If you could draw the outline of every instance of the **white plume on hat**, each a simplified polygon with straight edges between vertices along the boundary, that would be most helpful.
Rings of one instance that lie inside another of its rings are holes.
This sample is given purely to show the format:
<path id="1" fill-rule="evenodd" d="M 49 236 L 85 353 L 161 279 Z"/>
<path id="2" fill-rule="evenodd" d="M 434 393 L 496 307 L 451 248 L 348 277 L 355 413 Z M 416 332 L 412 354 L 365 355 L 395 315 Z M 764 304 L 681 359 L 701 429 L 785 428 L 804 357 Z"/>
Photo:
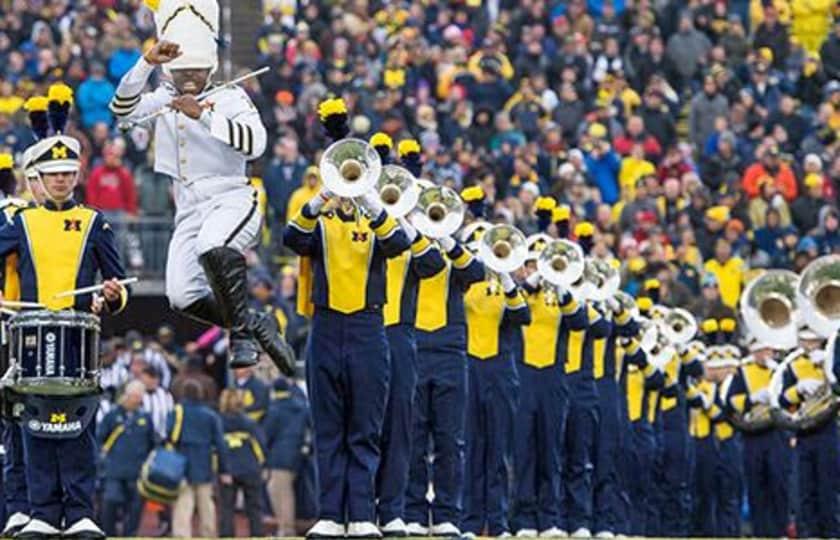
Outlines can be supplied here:
<path id="1" fill-rule="evenodd" d="M 220 12 L 217 0 L 161 0 L 154 16 L 159 40 L 169 41 L 180 45 L 181 56 L 164 65 L 166 71 L 182 69 L 210 69 L 212 75 L 218 68 L 218 43 L 220 23 Z"/>

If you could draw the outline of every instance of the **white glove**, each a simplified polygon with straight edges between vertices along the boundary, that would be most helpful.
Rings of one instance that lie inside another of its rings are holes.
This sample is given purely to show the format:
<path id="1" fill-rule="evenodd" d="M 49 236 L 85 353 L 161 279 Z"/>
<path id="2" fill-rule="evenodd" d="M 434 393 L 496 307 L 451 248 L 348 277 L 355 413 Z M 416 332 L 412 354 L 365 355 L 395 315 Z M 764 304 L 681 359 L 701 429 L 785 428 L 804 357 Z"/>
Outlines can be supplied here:
<path id="1" fill-rule="evenodd" d="M 796 389 L 799 394 L 804 397 L 807 397 L 815 393 L 823 384 L 822 382 L 816 379 L 807 378 L 809 379 L 803 379 L 798 381 L 796 385 Z"/>
<path id="2" fill-rule="evenodd" d="M 770 392 L 768 388 L 763 388 L 749 395 L 749 399 L 752 404 L 758 404 L 769 405 L 771 400 L 771 396 Z"/>
<path id="3" fill-rule="evenodd" d="M 540 276 L 538 272 L 533 272 L 527 277 L 525 281 L 530 287 L 534 288 L 538 287 L 540 280 Z"/>
<path id="4" fill-rule="evenodd" d="M 617 300 L 613 297 L 609 297 L 605 302 L 606 306 L 615 314 L 621 313 L 621 306 Z"/>
<path id="5" fill-rule="evenodd" d="M 384 208 L 379 196 L 375 191 L 370 191 L 359 197 L 356 198 L 356 202 L 362 206 L 368 213 L 371 218 L 375 218 L 380 215 Z"/>
<path id="6" fill-rule="evenodd" d="M 516 285 L 513 279 L 509 273 L 505 272 L 499 274 L 499 279 L 505 293 L 509 293 L 515 289 Z"/>
<path id="7" fill-rule="evenodd" d="M 712 396 L 710 396 L 704 393 L 701 393 L 700 396 L 702 403 L 702 408 L 707 411 L 711 408 L 712 404 Z"/>
<path id="8" fill-rule="evenodd" d="M 397 219 L 400 226 L 404 232 L 410 242 L 413 243 L 417 237 L 418 233 L 416 229 L 410 224 L 408 220 L 403 217 Z"/>
<path id="9" fill-rule="evenodd" d="M 325 203 L 329 201 L 332 196 L 332 194 L 326 187 L 322 187 L 318 194 L 310 200 L 307 204 L 311 213 L 315 215 L 319 214 L 321 209 Z"/>
<path id="10" fill-rule="evenodd" d="M 558 299 L 562 299 L 566 294 L 568 292 L 566 287 L 562 285 L 554 285 L 554 288 Z"/>
<path id="11" fill-rule="evenodd" d="M 826 351 L 823 349 L 816 349 L 808 353 L 808 356 L 814 364 L 821 364 L 825 359 L 827 355 Z"/>
<path id="12" fill-rule="evenodd" d="M 443 250 L 447 253 L 453 250 L 456 246 L 456 242 L 451 236 L 446 236 L 438 239 L 438 243 Z"/>

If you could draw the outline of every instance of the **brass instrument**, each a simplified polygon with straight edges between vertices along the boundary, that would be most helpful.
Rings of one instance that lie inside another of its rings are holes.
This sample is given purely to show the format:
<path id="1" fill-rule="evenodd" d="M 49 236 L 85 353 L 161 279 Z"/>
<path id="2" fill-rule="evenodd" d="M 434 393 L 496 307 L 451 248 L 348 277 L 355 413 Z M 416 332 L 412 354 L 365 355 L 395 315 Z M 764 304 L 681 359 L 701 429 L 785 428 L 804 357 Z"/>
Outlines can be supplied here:
<path id="1" fill-rule="evenodd" d="M 415 210 L 411 215 L 412 225 L 422 234 L 433 239 L 437 239 L 453 235 L 462 225 L 465 214 L 465 206 L 458 193 L 448 187 L 428 185 L 420 192 Z M 425 182 L 419 181 L 422 187 Z"/>
<path id="2" fill-rule="evenodd" d="M 824 338 L 828 338 L 840 328 L 840 255 L 828 255 L 817 259 L 810 263 L 802 272 L 797 289 L 797 294 L 801 305 L 811 307 L 802 312 L 805 321 L 809 327 Z"/>
<path id="3" fill-rule="evenodd" d="M 537 269 L 543 279 L 556 286 L 569 287 L 580 278 L 584 271 L 585 262 L 583 252 L 579 245 L 567 240 L 561 239 L 552 241 L 539 254 L 537 258 Z"/>
<path id="4" fill-rule="evenodd" d="M 810 431 L 822 426 L 827 422 L 836 419 L 838 410 L 840 410 L 840 400 L 832 391 L 828 382 L 823 380 L 821 385 L 813 394 L 805 397 L 795 410 L 786 410 L 779 404 L 779 399 L 783 391 L 783 379 L 784 373 L 791 363 L 805 353 L 799 349 L 789 355 L 782 364 L 777 367 L 771 379 L 770 388 L 773 401 L 771 410 L 773 418 L 777 426 L 784 429 L 802 432 Z"/>
<path id="5" fill-rule="evenodd" d="M 790 348 L 796 346 L 800 315 L 799 307 L 804 305 L 797 298 L 797 282 L 799 278 L 795 273 L 785 270 L 768 270 L 751 281 L 741 295 L 740 304 L 741 315 L 748 332 L 759 341 L 778 344 L 783 347 Z"/>
<path id="6" fill-rule="evenodd" d="M 748 434 L 762 432 L 774 427 L 775 423 L 772 412 L 772 406 L 763 404 L 755 404 L 744 414 L 732 414 L 728 415 L 728 419 L 736 429 Z M 725 378 L 721 391 L 722 395 L 726 395 L 730 385 L 735 375 L 731 374 Z"/>
<path id="7" fill-rule="evenodd" d="M 528 255 L 527 240 L 523 233 L 516 228 L 508 225 L 494 225 L 483 234 L 478 244 L 478 254 L 485 266 L 497 273 L 511 272 L 521 267 L 524 263 Z"/>
<path id="8" fill-rule="evenodd" d="M 361 196 L 373 189 L 380 178 L 382 171 L 382 163 L 379 155 L 373 147 L 361 139 L 348 138 L 337 141 L 329 146 L 322 155 L 319 165 L 321 176 L 325 186 L 328 190 L 339 197 L 350 198 Z"/>
<path id="9" fill-rule="evenodd" d="M 403 217 L 410 213 L 416 207 L 420 194 L 419 184 L 412 174 L 404 168 L 396 165 L 389 164 L 384 166 L 375 188 L 379 195 L 383 205 L 390 215 L 396 218 Z"/>
<path id="10" fill-rule="evenodd" d="M 698 326 L 693 315 L 686 310 L 681 308 L 671 308 L 661 321 L 662 331 L 670 341 L 676 345 L 683 345 L 687 343 L 697 334 Z"/>

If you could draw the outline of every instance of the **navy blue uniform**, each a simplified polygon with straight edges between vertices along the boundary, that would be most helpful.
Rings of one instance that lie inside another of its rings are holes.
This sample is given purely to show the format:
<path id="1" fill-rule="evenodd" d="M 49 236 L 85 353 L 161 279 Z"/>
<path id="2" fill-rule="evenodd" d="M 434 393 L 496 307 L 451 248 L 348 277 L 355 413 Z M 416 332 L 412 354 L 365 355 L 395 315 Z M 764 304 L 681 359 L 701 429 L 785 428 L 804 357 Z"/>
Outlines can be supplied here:
<path id="1" fill-rule="evenodd" d="M 229 464 L 229 472 L 233 480 L 233 484 L 222 484 L 220 491 L 221 498 L 219 535 L 223 537 L 231 537 L 235 535 L 233 520 L 237 494 L 240 488 L 243 492 L 245 509 L 249 522 L 249 536 L 262 536 L 262 507 L 261 502 L 262 472 L 266 459 L 265 454 L 266 442 L 262 430 L 256 422 L 244 414 L 230 414 L 221 416 Z"/>
<path id="2" fill-rule="evenodd" d="M 123 509 L 123 528 L 121 536 L 135 536 L 138 528 L 142 501 L 135 485 L 142 465 L 156 443 L 156 435 L 151 416 L 146 412 L 139 410 L 130 412 L 120 405 L 108 412 L 97 428 L 97 438 L 104 464 L 104 485 L 102 517 L 102 523 L 105 533 L 111 536 L 118 536 L 116 525 L 119 511 Z"/>
<path id="3" fill-rule="evenodd" d="M 167 440 L 176 440 L 176 450 L 186 457 L 187 461 L 186 481 L 190 484 L 201 484 L 213 482 L 215 477 L 214 460 L 216 455 L 218 474 L 226 474 L 230 472 L 228 453 L 220 416 L 204 404 L 185 399 L 182 403 L 183 411 L 183 420 L 179 436 L 174 436 L 176 412 L 170 412 L 167 418 Z"/>

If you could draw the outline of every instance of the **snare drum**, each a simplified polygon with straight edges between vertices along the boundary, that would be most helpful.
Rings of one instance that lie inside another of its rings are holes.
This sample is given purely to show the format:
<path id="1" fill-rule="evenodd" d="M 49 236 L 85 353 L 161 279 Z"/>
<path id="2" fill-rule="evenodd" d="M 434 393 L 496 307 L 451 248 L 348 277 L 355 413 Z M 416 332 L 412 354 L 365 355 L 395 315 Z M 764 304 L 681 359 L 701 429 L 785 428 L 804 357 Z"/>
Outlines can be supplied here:
<path id="1" fill-rule="evenodd" d="M 25 311 L 13 316 L 9 324 L 9 335 L 12 376 L 11 388 L 20 393 L 47 395 L 79 395 L 99 392 L 99 353 L 100 319 L 96 315 L 73 311 L 44 311 Z"/>

